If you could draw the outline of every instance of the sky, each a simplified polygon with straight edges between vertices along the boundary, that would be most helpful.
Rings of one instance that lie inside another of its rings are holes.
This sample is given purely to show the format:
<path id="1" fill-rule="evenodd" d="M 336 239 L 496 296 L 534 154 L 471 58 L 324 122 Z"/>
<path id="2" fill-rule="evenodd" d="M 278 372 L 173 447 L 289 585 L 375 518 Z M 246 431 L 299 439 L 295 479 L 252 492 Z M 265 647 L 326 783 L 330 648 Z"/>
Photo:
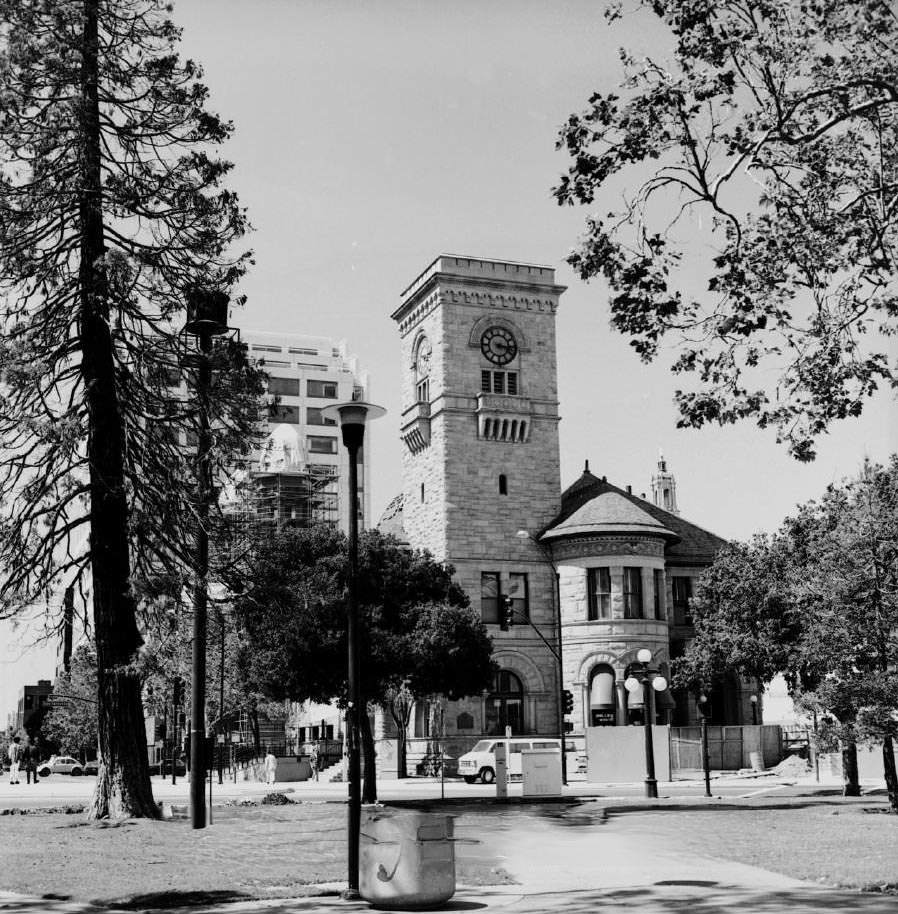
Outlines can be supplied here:
<path id="1" fill-rule="evenodd" d="M 882 461 L 898 448 L 895 402 L 880 395 L 860 418 L 835 427 L 820 443 L 818 460 L 809 465 L 796 463 L 770 432 L 748 425 L 678 431 L 673 395 L 677 383 L 664 362 L 646 367 L 610 326 L 607 290 L 599 283 L 584 285 L 564 262 L 582 230 L 587 210 L 558 207 L 550 193 L 566 166 L 565 154 L 554 150 L 558 129 L 569 114 L 584 107 L 592 91 L 610 91 L 620 80 L 619 45 L 663 55 L 664 36 L 645 19 L 629 19 L 611 29 L 604 23 L 601 2 L 507 0 L 438 2 L 391 0 L 176 0 L 175 21 L 184 28 L 182 52 L 204 64 L 211 107 L 234 122 L 236 130 L 224 153 L 235 165 L 231 178 L 256 230 L 248 240 L 257 263 L 243 285 L 249 303 L 232 321 L 245 329 L 306 333 L 345 339 L 371 377 L 371 399 L 389 410 L 369 431 L 373 517 L 400 489 L 399 337 L 390 318 L 403 287 L 441 252 L 554 266 L 558 283 L 568 286 L 557 315 L 562 485 L 573 483 L 588 458 L 592 473 L 645 493 L 661 448 L 675 476 L 681 514 L 726 538 L 742 538 L 777 527 L 796 505 L 818 496 L 827 485 L 855 472 L 865 456 Z M 28 651 L 30 633 L 14 633 L 0 628 L 0 715 L 11 709 L 22 682 L 52 675 L 56 650 Z"/>

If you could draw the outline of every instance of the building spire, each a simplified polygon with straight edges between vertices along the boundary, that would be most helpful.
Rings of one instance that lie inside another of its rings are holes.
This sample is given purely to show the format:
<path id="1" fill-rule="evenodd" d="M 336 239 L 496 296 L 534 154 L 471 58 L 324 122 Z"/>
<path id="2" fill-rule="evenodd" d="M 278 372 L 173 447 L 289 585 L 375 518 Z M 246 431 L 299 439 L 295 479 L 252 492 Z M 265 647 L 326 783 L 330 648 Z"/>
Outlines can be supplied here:
<path id="1" fill-rule="evenodd" d="M 655 505 L 675 514 L 679 513 L 676 496 L 676 483 L 674 475 L 669 471 L 662 450 L 659 449 L 657 468 L 657 472 L 652 478 L 652 487 L 653 501 Z"/>

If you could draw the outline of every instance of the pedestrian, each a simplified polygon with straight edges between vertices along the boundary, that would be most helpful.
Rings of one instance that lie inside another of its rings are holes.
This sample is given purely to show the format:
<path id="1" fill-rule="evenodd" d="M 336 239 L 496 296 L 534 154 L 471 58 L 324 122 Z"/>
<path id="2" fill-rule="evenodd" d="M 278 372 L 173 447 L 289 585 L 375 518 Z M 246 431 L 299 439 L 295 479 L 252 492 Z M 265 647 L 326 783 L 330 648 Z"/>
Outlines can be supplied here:
<path id="1" fill-rule="evenodd" d="M 10 784 L 19 784 L 19 769 L 22 756 L 22 749 L 20 737 L 15 736 L 8 750 L 8 756 L 10 763 Z"/>
<path id="2" fill-rule="evenodd" d="M 269 748 L 264 760 L 264 768 L 267 784 L 274 784 L 276 779 L 276 775 L 278 763 L 276 758 Z"/>
<path id="3" fill-rule="evenodd" d="M 317 782 L 319 778 L 319 749 L 317 743 L 312 746 L 310 754 L 310 763 L 312 775 Z"/>
<path id="4" fill-rule="evenodd" d="M 23 751 L 23 759 L 26 775 L 26 784 L 30 784 L 33 780 L 34 784 L 38 784 L 39 780 L 37 769 L 40 759 L 40 751 L 36 740 L 30 740 Z"/>

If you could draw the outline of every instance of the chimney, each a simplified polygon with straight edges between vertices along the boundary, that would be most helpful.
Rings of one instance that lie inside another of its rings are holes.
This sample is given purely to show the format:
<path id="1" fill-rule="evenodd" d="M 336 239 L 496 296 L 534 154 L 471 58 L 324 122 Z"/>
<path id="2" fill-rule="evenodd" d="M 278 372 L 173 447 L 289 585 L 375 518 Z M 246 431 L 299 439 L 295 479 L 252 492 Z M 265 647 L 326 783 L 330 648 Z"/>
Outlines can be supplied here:
<path id="1" fill-rule="evenodd" d="M 629 483 L 626 487 L 627 494 L 632 494 L 632 485 L 629 485 Z"/>

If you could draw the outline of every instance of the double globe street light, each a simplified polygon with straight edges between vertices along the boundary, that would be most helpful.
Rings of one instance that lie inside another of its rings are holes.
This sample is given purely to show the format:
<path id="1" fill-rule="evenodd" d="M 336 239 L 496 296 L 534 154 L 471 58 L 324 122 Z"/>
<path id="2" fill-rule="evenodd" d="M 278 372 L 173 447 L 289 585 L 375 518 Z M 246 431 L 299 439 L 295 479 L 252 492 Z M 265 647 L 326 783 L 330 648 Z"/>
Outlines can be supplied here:
<path id="1" fill-rule="evenodd" d="M 638 650 L 636 663 L 631 664 L 629 674 L 624 684 L 631 696 L 641 688 L 643 692 L 643 707 L 646 761 L 646 772 L 645 785 L 647 798 L 658 798 L 658 793 L 654 762 L 652 726 L 655 717 L 654 692 L 664 692 L 668 685 L 666 678 L 662 676 L 659 670 L 650 666 L 652 654 L 648 648 Z"/>

